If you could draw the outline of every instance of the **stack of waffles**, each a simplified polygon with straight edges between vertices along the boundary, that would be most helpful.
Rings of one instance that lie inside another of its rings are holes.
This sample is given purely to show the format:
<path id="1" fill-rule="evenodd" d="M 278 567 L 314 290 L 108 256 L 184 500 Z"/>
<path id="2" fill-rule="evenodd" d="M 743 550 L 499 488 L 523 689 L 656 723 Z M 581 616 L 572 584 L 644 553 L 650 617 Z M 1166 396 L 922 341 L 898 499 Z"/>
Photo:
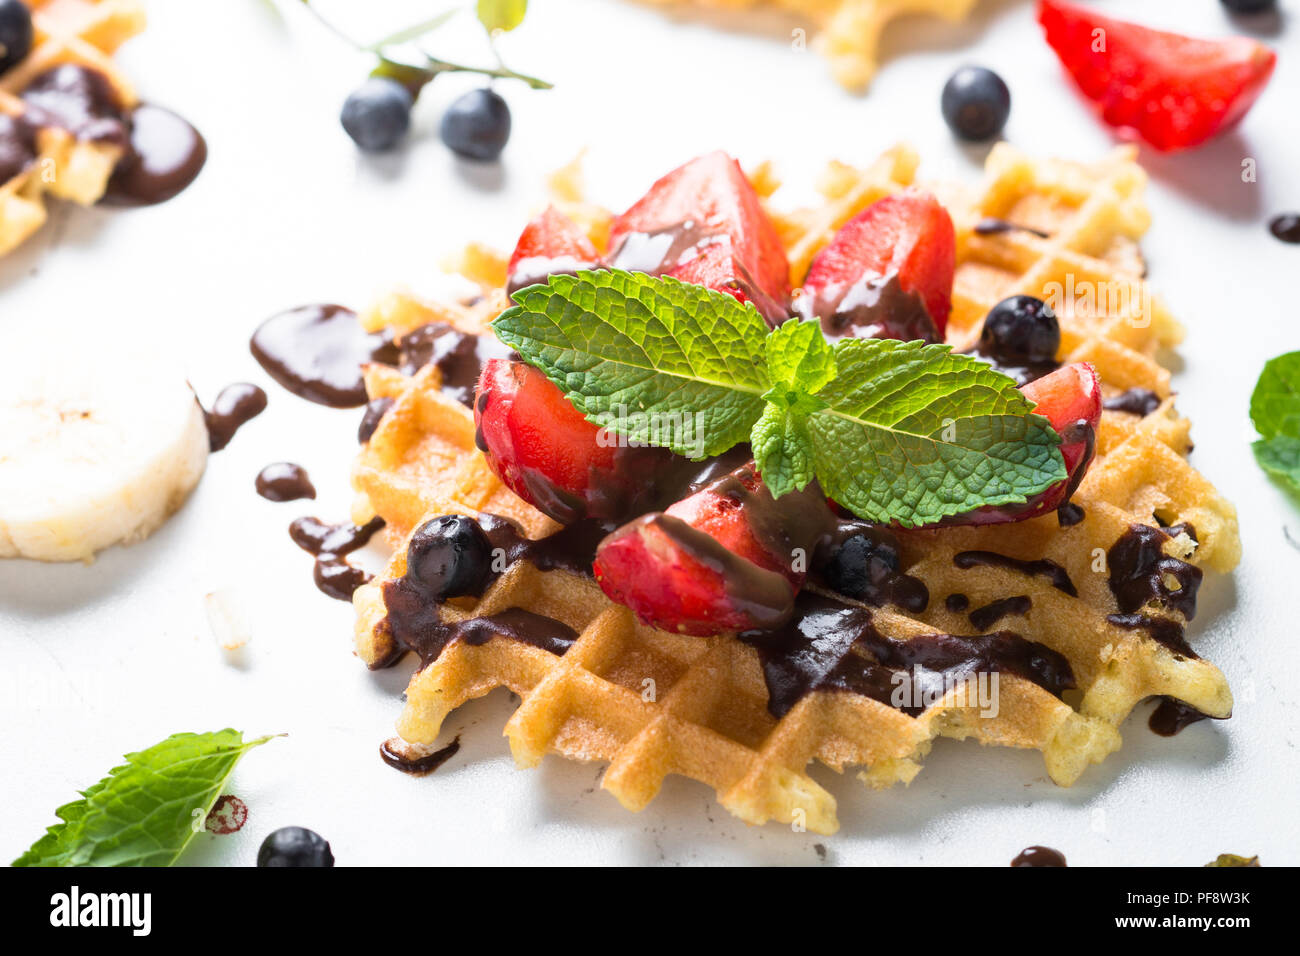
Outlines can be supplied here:
<path id="1" fill-rule="evenodd" d="M 144 12 L 138 0 L 29 0 L 35 34 L 32 49 L 25 58 L 0 75 L 0 113 L 24 121 L 28 112 L 21 95 L 32 79 L 61 64 L 72 63 L 88 67 L 105 77 L 124 106 L 135 105 L 135 93 L 112 61 L 111 55 L 123 42 L 144 29 Z M 46 218 L 45 198 L 50 196 L 90 206 L 103 196 L 109 179 L 123 152 L 121 145 L 79 140 L 66 130 L 56 127 L 35 125 L 33 155 L 24 162 L 16 162 L 0 186 L 0 256 L 7 254 L 40 228 Z"/>
<path id="2" fill-rule="evenodd" d="M 838 828 L 835 799 L 805 772 L 814 759 L 838 771 L 852 766 L 875 788 L 912 780 L 936 736 L 1042 751 L 1050 778 L 1065 786 L 1120 746 L 1119 728 L 1136 704 L 1152 695 L 1174 698 L 1212 717 L 1228 717 L 1233 701 L 1222 672 L 1179 642 L 1156 640 L 1149 629 L 1121 626 L 1106 567 L 1107 553 L 1132 529 L 1151 529 L 1165 556 L 1220 573 L 1233 569 L 1241 554 L 1234 508 L 1188 462 L 1190 423 L 1175 412 L 1167 372 L 1154 360 L 1158 350 L 1179 342 L 1183 330 L 1147 288 L 1137 241 L 1149 224 L 1142 198 L 1145 177 L 1129 148 L 1093 165 L 1033 160 L 1002 143 L 990 153 L 983 183 L 975 189 L 928 184 L 950 209 L 956 226 L 958 262 L 948 339 L 958 349 L 968 344 L 991 305 L 1014 293 L 1049 299 L 1061 318 L 1063 361 L 1092 361 L 1109 396 L 1136 387 L 1154 393 L 1147 413 L 1105 410 L 1097 436 L 1097 458 L 1073 498 L 1083 518 L 1070 525 L 1053 514 L 1010 525 L 900 532 L 903 571 L 925 582 L 932 599 L 920 614 L 891 607 L 870 609 L 875 629 L 896 641 L 937 632 L 972 633 L 971 621 L 944 598 L 961 593 L 974 607 L 1008 595 L 1027 595 L 1033 604 L 1013 629 L 1067 658 L 1077 687 L 1060 698 L 1027 679 L 1001 674 L 998 713 L 991 717 L 957 687 L 917 714 L 844 690 L 812 691 L 780 717 L 773 716 L 758 653 L 735 636 L 689 637 L 644 626 L 586 576 L 516 562 L 477 599 L 451 599 L 439 611 L 450 623 L 518 608 L 562 621 L 579 636 L 562 656 L 515 640 L 454 641 L 412 676 L 397 730 L 415 752 L 433 745 L 450 711 L 503 685 L 523 700 L 504 728 L 517 763 L 533 766 L 547 753 L 609 763 L 602 785 L 633 811 L 647 805 L 670 773 L 707 783 L 730 812 L 747 822 L 786 821 L 826 834 Z M 473 413 L 439 393 L 439 372 L 430 365 L 410 377 L 383 366 L 369 369 L 370 396 L 393 401 L 355 465 L 356 521 L 382 516 L 395 551 L 383 573 L 356 593 L 358 654 L 372 667 L 392 660 L 394 646 L 385 626 L 384 585 L 405 572 L 405 543 L 414 528 L 435 515 L 492 513 L 509 519 L 531 538 L 548 535 L 558 526 L 503 486 L 475 447 Z M 917 156 L 898 146 L 864 169 L 834 163 L 823 178 L 821 205 L 789 214 L 775 213 L 797 286 L 813 256 L 844 222 L 875 200 L 915 182 Z M 457 268 L 483 287 L 473 304 L 435 304 L 401 294 L 382 301 L 363 318 L 368 326 L 401 332 L 438 320 L 478 335 L 504 306 L 505 260 L 472 246 Z M 1007 564 L 961 563 L 956 556 L 973 550 L 1065 568 L 1072 590 Z M 599 248 L 609 215 L 578 200 L 566 178 L 566 211 L 588 225 Z M 1157 584 L 1166 600 L 1152 614 L 1183 625 L 1173 575 Z M 764 196 L 778 185 L 768 167 L 750 174 Z M 981 222 L 992 218 L 1024 227 L 991 232 Z"/>

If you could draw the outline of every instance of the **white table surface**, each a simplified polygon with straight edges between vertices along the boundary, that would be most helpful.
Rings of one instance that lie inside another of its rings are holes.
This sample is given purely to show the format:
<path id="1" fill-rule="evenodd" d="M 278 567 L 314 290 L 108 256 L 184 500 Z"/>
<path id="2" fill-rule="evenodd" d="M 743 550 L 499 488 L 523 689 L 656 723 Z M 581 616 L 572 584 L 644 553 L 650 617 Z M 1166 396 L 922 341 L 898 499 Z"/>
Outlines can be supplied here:
<path id="1" fill-rule="evenodd" d="M 968 60 L 998 69 L 1014 93 L 1007 138 L 1026 151 L 1085 159 L 1104 155 L 1113 141 L 1068 87 L 1025 2 L 984 2 L 967 25 L 913 19 L 888 30 L 887 59 L 867 98 L 842 93 L 815 54 L 790 49 L 792 21 L 768 15 L 723 31 L 724 17 L 668 15 L 621 0 L 536 0 L 525 25 L 501 44 L 510 65 L 556 81 L 550 93 L 504 84 L 516 127 L 500 167 L 457 163 L 435 135 L 441 108 L 478 79 L 443 76 L 420 99 L 410 148 L 378 160 L 360 156 L 337 124 L 338 106 L 367 66 L 288 2 L 281 21 L 255 0 L 150 3 L 151 27 L 119 54 L 144 97 L 178 109 L 208 136 L 211 159 L 195 186 L 171 203 L 140 211 L 58 209 L 41 234 L 0 263 L 0 348 L 37 333 L 54 349 L 76 347 L 81 330 L 114 331 L 147 361 L 179 361 L 205 401 L 232 380 L 263 383 L 271 407 L 215 457 L 191 502 L 148 542 L 106 552 L 91 566 L 0 562 L 0 859 L 11 860 L 53 821 L 52 811 L 131 751 L 182 729 L 288 733 L 244 759 L 230 789 L 250 805 L 249 824 L 235 836 L 199 836 L 183 863 L 251 865 L 264 834 L 289 823 L 318 829 L 342 864 L 541 863 L 778 863 L 829 864 L 1004 864 L 1026 844 L 1057 846 L 1075 864 L 1198 865 L 1223 852 L 1260 854 L 1265 864 L 1300 863 L 1296 588 L 1300 513 L 1252 462 L 1247 399 L 1265 359 L 1300 347 L 1294 288 L 1300 249 L 1273 240 L 1264 226 L 1271 214 L 1300 207 L 1300 23 L 1286 23 L 1269 40 L 1282 54 L 1272 85 L 1240 130 L 1191 155 L 1144 155 L 1154 225 L 1145 243 L 1153 283 L 1189 331 L 1174 364 L 1180 410 L 1194 420 L 1195 462 L 1239 507 L 1245 556 L 1234 576 L 1207 576 L 1191 638 L 1225 671 L 1238 702 L 1230 722 L 1202 722 L 1167 740 L 1148 731 L 1144 704 L 1124 727 L 1125 747 L 1069 790 L 1048 781 L 1040 755 L 940 740 L 911 787 L 871 793 L 850 774 L 812 771 L 838 798 L 842 830 L 833 837 L 741 825 L 700 784 L 672 777 L 651 807 L 634 816 L 598 787 L 599 767 L 548 758 L 537 771 L 516 771 L 500 731 L 511 706 L 502 690 L 451 715 L 444 736 L 461 735 L 462 751 L 433 776 L 412 779 L 382 765 L 376 746 L 392 733 L 409 667 L 370 674 L 351 653 L 352 610 L 313 589 L 310 560 L 284 533 L 294 516 L 346 517 L 357 411 L 334 411 L 296 399 L 268 380 L 250 357 L 246 339 L 261 319 L 283 308 L 317 300 L 362 305 L 390 286 L 428 284 L 442 255 L 475 238 L 507 248 L 545 195 L 544 176 L 586 145 L 592 197 L 618 208 L 636 198 L 654 178 L 698 152 L 722 146 L 747 163 L 776 158 L 798 200 L 828 158 L 865 162 L 899 139 L 917 146 L 924 176 L 976 178 L 984 151 L 955 145 L 938 112 L 938 92 L 951 69 Z M 230 665 L 204 622 L 202 595 L 218 588 L 240 592 L 254 633 L 243 666 Z M 253 493 L 255 473 L 275 459 L 305 464 L 320 491 L 318 501 L 273 505 Z M 1213 0 L 1142 3 L 1148 22 L 1213 35 L 1234 29 Z M 355 32 L 369 39 L 436 5 L 374 3 Z M 431 47 L 467 59 L 483 54 L 472 20 Z M 1240 182 L 1242 158 L 1258 160 L 1258 183 Z"/>

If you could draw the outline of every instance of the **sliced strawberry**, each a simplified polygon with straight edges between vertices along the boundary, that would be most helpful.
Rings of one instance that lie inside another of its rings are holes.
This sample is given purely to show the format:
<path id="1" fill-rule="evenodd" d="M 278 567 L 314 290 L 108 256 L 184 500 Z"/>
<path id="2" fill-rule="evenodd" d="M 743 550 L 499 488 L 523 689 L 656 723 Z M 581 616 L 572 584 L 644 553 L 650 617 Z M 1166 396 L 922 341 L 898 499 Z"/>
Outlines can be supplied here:
<path id="1" fill-rule="evenodd" d="M 1086 97 L 1093 101 L 1105 122 L 1124 131 L 1132 131 L 1158 149 L 1166 151 L 1197 146 L 1239 122 L 1265 87 L 1276 62 L 1275 53 L 1254 40 L 1242 37 L 1211 40 L 1192 38 L 1098 15 L 1094 11 L 1056 0 L 1040 0 L 1038 18 L 1049 42 Z"/>
<path id="2" fill-rule="evenodd" d="M 1046 417 L 1062 438 L 1061 451 L 1068 477 L 1022 504 L 985 507 L 944 520 L 943 525 L 982 525 L 1020 521 L 1049 513 L 1067 502 L 1085 475 L 1094 456 L 1095 432 L 1101 418 L 1102 402 L 1100 384 L 1095 368 L 1089 363 L 1072 363 L 1021 387 L 1021 391 L 1036 404 L 1035 413 Z"/>
<path id="3" fill-rule="evenodd" d="M 511 490 L 546 514 L 565 524 L 587 517 L 606 520 L 624 520 L 653 506 L 654 475 L 662 473 L 673 457 L 665 448 L 625 447 L 613 433 L 604 432 L 586 419 L 540 371 L 520 361 L 493 358 L 483 365 L 475 406 L 476 442 L 492 469 Z"/>
<path id="4" fill-rule="evenodd" d="M 816 485 L 774 501 L 751 462 L 662 512 L 646 515 L 610 534 L 598 547 L 594 569 L 597 580 L 610 599 L 630 607 L 644 623 L 696 636 L 777 626 L 791 615 L 795 593 L 803 583 L 807 561 L 834 518 Z"/>
<path id="5" fill-rule="evenodd" d="M 654 274 L 673 274 L 685 281 L 699 281 L 753 303 L 774 324 L 788 318 L 789 268 L 781 240 L 752 185 L 735 160 L 720 150 L 691 161 L 660 178 L 640 200 L 612 222 L 609 245 L 611 267 Z M 706 253 L 709 260 L 679 272 Z"/>
<path id="6" fill-rule="evenodd" d="M 951 217 L 932 195 L 915 188 L 879 199 L 845 224 L 813 261 L 795 307 L 807 318 L 819 318 L 828 336 L 851 336 L 942 341 L 950 311 L 955 261 L 955 236 Z"/>
<path id="7" fill-rule="evenodd" d="M 599 259 L 596 248 L 580 226 L 553 206 L 548 206 L 541 214 L 529 222 L 521 234 L 507 266 L 508 282 L 506 291 L 510 294 L 529 285 L 545 281 L 548 276 L 555 274 L 568 274 L 596 267 Z"/>

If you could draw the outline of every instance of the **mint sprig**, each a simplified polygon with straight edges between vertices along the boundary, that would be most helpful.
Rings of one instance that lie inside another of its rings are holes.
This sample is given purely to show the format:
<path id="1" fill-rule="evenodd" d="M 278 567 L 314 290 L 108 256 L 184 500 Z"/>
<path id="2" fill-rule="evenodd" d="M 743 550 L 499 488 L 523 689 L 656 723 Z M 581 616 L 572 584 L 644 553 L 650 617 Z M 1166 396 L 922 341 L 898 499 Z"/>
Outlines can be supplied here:
<path id="1" fill-rule="evenodd" d="M 214 733 L 178 733 L 141 752 L 126 755 L 124 764 L 81 793 L 81 798 L 56 809 L 59 820 L 12 866 L 169 866 L 180 856 L 211 810 L 242 755 L 272 738 L 267 736 L 245 742 L 241 733 L 227 728 Z"/>
<path id="2" fill-rule="evenodd" d="M 889 340 L 843 339 L 832 348 L 816 323 L 791 320 L 773 331 L 752 306 L 726 294 L 666 277 L 602 270 L 555 277 L 514 294 L 515 305 L 492 322 L 498 337 L 546 375 L 590 421 L 635 441 L 663 446 L 693 458 L 712 456 L 748 439 L 765 482 L 776 497 L 818 481 L 826 493 L 864 519 L 915 528 L 983 506 L 1021 503 L 1067 477 L 1056 433 L 1011 379 L 978 360 L 951 352 L 948 346 Z"/>
<path id="3" fill-rule="evenodd" d="M 1265 364 L 1251 397 L 1250 408 L 1251 420 L 1262 437 L 1252 445 L 1258 465 L 1294 493 L 1300 494 L 1300 352 L 1290 352 L 1270 360 Z"/>

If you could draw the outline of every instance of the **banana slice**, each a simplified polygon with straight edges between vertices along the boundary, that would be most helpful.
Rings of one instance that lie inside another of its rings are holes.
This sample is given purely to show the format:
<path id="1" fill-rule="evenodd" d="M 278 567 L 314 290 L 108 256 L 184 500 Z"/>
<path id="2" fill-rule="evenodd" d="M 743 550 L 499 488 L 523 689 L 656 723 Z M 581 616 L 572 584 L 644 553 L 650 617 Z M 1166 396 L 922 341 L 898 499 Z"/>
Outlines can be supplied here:
<path id="1" fill-rule="evenodd" d="M 111 545 L 143 540 L 183 504 L 205 470 L 209 441 L 203 413 L 188 383 L 168 367 L 113 360 L 103 355 L 70 359 L 47 346 L 45 354 L 25 350 L 25 358 L 45 358 L 30 364 L 0 363 L 0 557 L 21 557 L 47 561 L 90 560 L 96 552 Z"/>

